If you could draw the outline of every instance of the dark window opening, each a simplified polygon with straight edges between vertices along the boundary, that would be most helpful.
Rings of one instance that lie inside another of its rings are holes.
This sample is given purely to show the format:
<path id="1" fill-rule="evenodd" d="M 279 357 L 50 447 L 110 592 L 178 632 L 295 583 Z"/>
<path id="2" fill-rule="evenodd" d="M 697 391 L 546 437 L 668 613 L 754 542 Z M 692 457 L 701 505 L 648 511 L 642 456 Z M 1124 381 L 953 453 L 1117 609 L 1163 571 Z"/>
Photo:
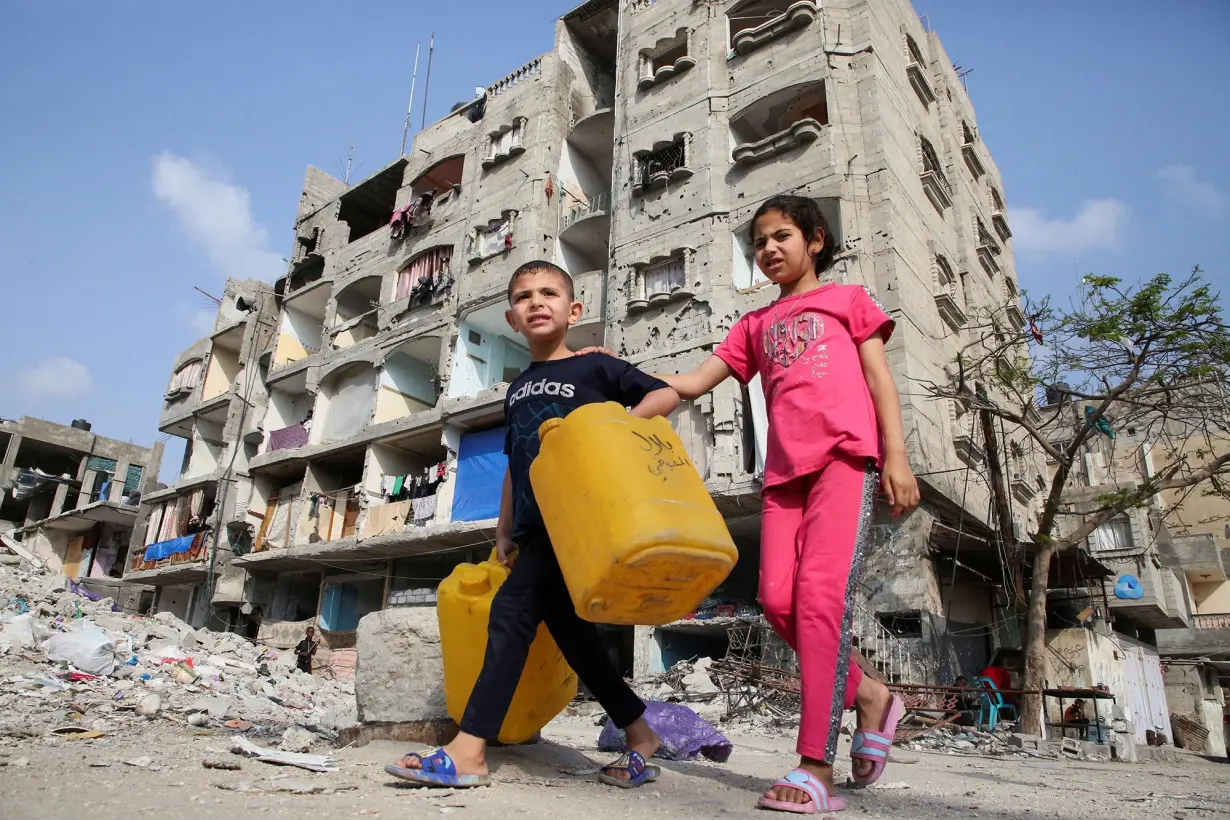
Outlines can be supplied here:
<path id="1" fill-rule="evenodd" d="M 922 615 L 920 610 L 909 610 L 907 611 L 877 613 L 876 618 L 889 633 L 897 637 L 922 637 Z"/>
<path id="2" fill-rule="evenodd" d="M 348 224 L 350 230 L 348 241 L 352 242 L 389 224 L 396 206 L 396 195 L 402 183 L 404 162 L 399 162 L 356 186 L 341 196 L 339 220 Z"/>

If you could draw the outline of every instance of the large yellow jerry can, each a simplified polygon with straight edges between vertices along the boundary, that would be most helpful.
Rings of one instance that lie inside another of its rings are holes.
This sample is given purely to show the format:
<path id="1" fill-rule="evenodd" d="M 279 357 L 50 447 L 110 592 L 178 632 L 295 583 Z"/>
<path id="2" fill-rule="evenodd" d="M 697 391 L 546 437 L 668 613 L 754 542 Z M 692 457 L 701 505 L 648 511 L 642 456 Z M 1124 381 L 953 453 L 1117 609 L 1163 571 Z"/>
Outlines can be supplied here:
<path id="1" fill-rule="evenodd" d="M 549 419 L 539 427 L 540 451 L 529 469 L 535 496 L 578 615 L 594 623 L 654 625 L 669 623 L 690 614 L 727 577 L 737 561 L 737 551 L 727 527 L 672 426 L 665 418 L 638 419 L 614 402 L 581 406 L 563 419 Z"/>
<path id="2" fill-rule="evenodd" d="M 438 612 L 447 709 L 452 720 L 460 722 L 473 688 L 481 671 L 487 642 L 491 603 L 497 590 L 508 577 L 509 571 L 499 563 L 494 550 L 488 561 L 478 564 L 459 564 L 438 588 Z M 518 686 L 498 737 L 499 742 L 510 744 L 527 742 L 569 704 L 577 695 L 577 677 L 565 660 L 544 624 L 540 624 Z"/>

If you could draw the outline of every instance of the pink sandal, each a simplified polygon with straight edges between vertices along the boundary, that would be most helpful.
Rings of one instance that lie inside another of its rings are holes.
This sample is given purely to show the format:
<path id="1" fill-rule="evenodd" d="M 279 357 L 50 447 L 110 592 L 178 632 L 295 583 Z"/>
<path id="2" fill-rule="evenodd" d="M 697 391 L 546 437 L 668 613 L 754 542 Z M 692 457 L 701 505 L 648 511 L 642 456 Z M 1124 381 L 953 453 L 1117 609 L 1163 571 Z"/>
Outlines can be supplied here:
<path id="1" fill-rule="evenodd" d="M 805 792 L 812 798 L 808 803 L 797 803 L 770 799 L 762 795 L 758 802 L 758 808 L 794 813 L 826 813 L 840 811 L 847 807 L 844 798 L 836 796 L 830 797 L 824 785 L 810 773 L 800 769 L 795 769 L 772 786 L 776 788 L 790 788 Z"/>
<path id="2" fill-rule="evenodd" d="M 854 733 L 851 750 L 851 758 L 870 761 L 873 765 L 871 772 L 863 777 L 852 773 L 850 778 L 859 786 L 868 786 L 876 782 L 881 776 L 886 766 L 897 726 L 904 713 L 904 704 L 898 696 L 893 695 L 879 732 L 859 730 Z"/>

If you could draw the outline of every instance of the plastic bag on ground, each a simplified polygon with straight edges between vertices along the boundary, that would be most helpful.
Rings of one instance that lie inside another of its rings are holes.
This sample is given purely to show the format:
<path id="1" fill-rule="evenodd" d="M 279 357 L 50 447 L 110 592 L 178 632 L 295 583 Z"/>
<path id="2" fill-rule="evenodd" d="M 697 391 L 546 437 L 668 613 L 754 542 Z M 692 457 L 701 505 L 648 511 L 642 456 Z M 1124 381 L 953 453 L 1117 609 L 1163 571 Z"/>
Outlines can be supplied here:
<path id="1" fill-rule="evenodd" d="M 667 760 L 693 760 L 701 755 L 720 764 L 728 759 L 733 749 L 732 743 L 686 705 L 655 701 L 647 701 L 644 717 L 650 726 L 658 735 L 662 742 L 661 750 L 654 756 Z M 599 750 L 606 752 L 622 752 L 626 750 L 626 734 L 617 728 L 612 721 L 608 719 L 598 740 Z"/>
<path id="2" fill-rule="evenodd" d="M 44 646 L 44 652 L 50 661 L 66 661 L 82 671 L 98 675 L 111 675 L 116 667 L 116 645 L 113 639 L 89 621 L 84 621 L 79 624 L 75 624 L 66 631 L 52 636 Z"/>
<path id="3" fill-rule="evenodd" d="M 3 627 L 0 631 L 0 648 L 11 646 L 21 648 L 32 648 L 35 642 L 32 617 L 26 613 L 3 620 Z"/>

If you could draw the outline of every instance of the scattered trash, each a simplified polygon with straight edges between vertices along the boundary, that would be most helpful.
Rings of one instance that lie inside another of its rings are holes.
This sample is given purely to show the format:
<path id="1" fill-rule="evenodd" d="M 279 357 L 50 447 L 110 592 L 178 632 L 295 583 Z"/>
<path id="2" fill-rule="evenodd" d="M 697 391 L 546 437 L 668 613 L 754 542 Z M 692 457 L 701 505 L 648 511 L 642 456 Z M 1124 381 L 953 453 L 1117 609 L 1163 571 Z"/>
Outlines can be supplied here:
<path id="1" fill-rule="evenodd" d="M 655 756 L 667 760 L 694 760 L 701 755 L 720 764 L 728 759 L 733 749 L 732 744 L 712 726 L 685 705 L 658 701 L 648 701 L 644 716 L 649 725 L 660 737 L 663 744 Z M 607 752 L 623 752 L 626 748 L 626 735 L 608 719 L 598 741 L 599 750 Z"/>
<path id="2" fill-rule="evenodd" d="M 328 755 L 306 754 L 263 748 L 253 743 L 243 736 L 237 735 L 231 738 L 231 751 L 236 754 L 240 754 L 256 758 L 259 761 L 279 765 L 292 766 L 318 772 L 334 772 L 339 770 L 335 767 L 330 765 L 332 762 Z"/>
<path id="3" fill-rule="evenodd" d="M 357 786 L 350 784 L 330 784 L 287 778 L 279 778 L 264 781 L 231 783 L 227 782 L 214 784 L 217 788 L 229 791 L 246 793 L 332 794 L 342 791 L 356 790 Z"/>
<path id="4" fill-rule="evenodd" d="M 244 720 L 236 719 L 225 722 L 224 726 L 227 728 L 240 731 L 245 731 L 251 728 L 252 724 Z"/>
<path id="5" fill-rule="evenodd" d="M 90 621 L 84 620 L 79 623 L 70 624 L 64 632 L 54 635 L 48 639 L 43 648 L 47 659 L 54 661 L 65 661 L 83 671 L 99 675 L 111 675 L 116 666 L 115 641 Z"/>
<path id="6" fill-rule="evenodd" d="M 230 771 L 237 771 L 242 769 L 241 764 L 234 762 L 206 759 L 202 761 L 203 768 Z"/>
<path id="7" fill-rule="evenodd" d="M 158 713 L 162 705 L 161 697 L 157 693 L 147 695 L 138 702 L 135 708 L 135 713 L 139 716 L 152 716 Z"/>
<path id="8" fill-rule="evenodd" d="M 148 756 L 142 756 L 140 757 L 123 761 L 124 765 L 130 766 L 143 769 L 148 769 L 152 766 L 154 762 L 152 758 Z"/>
<path id="9" fill-rule="evenodd" d="M 104 732 L 95 731 L 79 726 L 68 725 L 55 728 L 51 732 L 70 740 L 89 739 L 100 738 L 104 736 Z"/>

